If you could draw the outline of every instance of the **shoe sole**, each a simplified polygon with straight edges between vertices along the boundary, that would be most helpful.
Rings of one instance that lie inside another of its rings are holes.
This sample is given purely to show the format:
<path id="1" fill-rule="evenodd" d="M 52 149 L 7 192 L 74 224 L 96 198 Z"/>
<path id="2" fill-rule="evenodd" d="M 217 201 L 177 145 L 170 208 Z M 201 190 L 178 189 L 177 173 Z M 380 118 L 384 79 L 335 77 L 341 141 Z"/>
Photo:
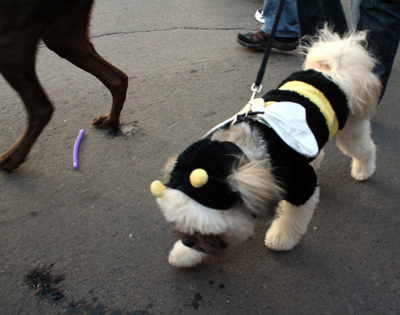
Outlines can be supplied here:
<path id="1" fill-rule="evenodd" d="M 298 44 L 298 42 L 294 43 L 282 43 L 274 41 L 272 45 L 272 48 L 282 51 L 288 52 L 293 51 L 297 48 Z M 267 43 L 259 44 L 250 44 L 245 42 L 238 39 L 238 43 L 243 46 L 249 49 L 261 50 L 265 50 L 267 46 Z"/>

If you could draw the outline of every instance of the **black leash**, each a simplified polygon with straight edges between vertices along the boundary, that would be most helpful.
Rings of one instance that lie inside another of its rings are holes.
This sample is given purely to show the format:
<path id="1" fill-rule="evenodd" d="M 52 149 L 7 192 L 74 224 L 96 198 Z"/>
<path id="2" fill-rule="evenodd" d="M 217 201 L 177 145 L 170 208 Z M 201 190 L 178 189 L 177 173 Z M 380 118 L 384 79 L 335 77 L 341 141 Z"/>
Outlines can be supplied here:
<path id="1" fill-rule="evenodd" d="M 272 47 L 273 42 L 277 31 L 278 26 L 282 13 L 285 2 L 285 0 L 280 0 L 279 6 L 274 20 L 273 28 L 272 28 L 270 36 L 269 36 L 267 44 L 262 63 L 261 64 L 256 80 L 256 82 L 252 85 L 251 89 L 253 93 L 251 100 L 254 98 L 255 94 L 260 92 L 262 88 L 261 82 L 262 82 L 265 72 L 265 70 L 268 60 Z"/>
<path id="2" fill-rule="evenodd" d="M 248 103 L 240 113 L 236 114 L 231 123 L 231 125 L 235 124 L 243 115 L 243 119 L 246 119 L 250 114 L 250 116 L 260 113 L 252 111 L 252 107 L 254 103 L 254 99 L 255 95 L 261 91 L 262 87 L 261 83 L 264 75 L 265 74 L 265 70 L 267 63 L 271 50 L 273 41 L 275 37 L 278 26 L 282 13 L 285 2 L 285 0 L 280 0 L 280 2 L 274 21 L 273 27 L 267 43 L 266 50 L 264 54 L 263 60 L 258 73 L 256 81 L 251 87 L 252 95 Z M 209 131 L 203 138 L 209 136 L 213 132 L 224 124 L 229 122 L 229 120 L 218 125 Z"/>

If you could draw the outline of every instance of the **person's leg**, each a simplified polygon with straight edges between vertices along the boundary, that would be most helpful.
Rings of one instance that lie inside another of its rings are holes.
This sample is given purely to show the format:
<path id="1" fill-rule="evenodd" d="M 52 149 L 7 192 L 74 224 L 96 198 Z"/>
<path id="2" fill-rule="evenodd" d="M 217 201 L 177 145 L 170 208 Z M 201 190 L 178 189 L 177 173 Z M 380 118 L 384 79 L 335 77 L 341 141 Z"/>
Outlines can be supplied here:
<path id="1" fill-rule="evenodd" d="M 383 97 L 391 71 L 399 44 L 400 36 L 400 1 L 380 0 L 358 0 L 360 3 L 359 7 L 353 6 L 352 18 L 359 16 L 358 21 L 352 21 L 354 25 L 357 25 L 357 30 L 368 30 L 367 40 L 369 48 L 378 60 L 379 64 L 374 68 L 374 72 L 380 77 L 382 84 L 381 98 Z M 359 8 L 359 12 L 353 11 Z"/>
<path id="2" fill-rule="evenodd" d="M 284 51 L 294 51 L 298 45 L 299 37 L 299 30 L 296 15 L 297 15 L 296 4 L 296 0 L 286 0 L 284 6 L 282 14 L 278 26 L 277 33 L 272 45 L 273 48 Z M 251 49 L 265 49 L 274 23 L 280 0 L 267 0 L 263 7 L 265 23 L 259 31 L 242 34 L 238 33 L 238 41 L 241 45 Z"/>
<path id="3" fill-rule="evenodd" d="M 281 37 L 295 37 L 299 36 L 299 27 L 297 17 L 296 0 L 286 0 L 278 26 L 276 36 Z M 279 6 L 280 0 L 269 0 L 265 2 L 264 9 L 264 14 L 265 24 L 261 28 L 262 31 L 268 34 L 271 34 L 276 14 Z"/>
<path id="4" fill-rule="evenodd" d="M 354 31 L 357 29 L 357 25 L 360 17 L 360 9 L 359 11 L 360 4 L 362 0 L 351 0 L 350 3 L 350 28 L 353 32 Z"/>
<path id="5" fill-rule="evenodd" d="M 317 34 L 318 30 L 323 27 L 326 22 L 332 27 L 334 31 L 340 34 L 343 34 L 348 31 L 347 23 L 343 9 L 340 0 L 297 0 L 297 10 L 299 27 L 301 36 L 309 35 L 313 36 Z"/>

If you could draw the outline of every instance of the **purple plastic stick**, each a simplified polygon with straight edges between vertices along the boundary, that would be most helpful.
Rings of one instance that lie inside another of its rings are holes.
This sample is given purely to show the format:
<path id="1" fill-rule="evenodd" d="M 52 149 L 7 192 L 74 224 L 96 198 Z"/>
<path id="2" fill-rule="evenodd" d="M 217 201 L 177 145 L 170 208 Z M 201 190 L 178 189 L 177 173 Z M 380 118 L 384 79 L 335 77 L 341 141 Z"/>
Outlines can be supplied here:
<path id="1" fill-rule="evenodd" d="M 84 129 L 80 130 L 79 134 L 75 142 L 74 148 L 73 151 L 73 165 L 74 169 L 78 169 L 79 168 L 78 161 L 78 152 L 80 143 L 84 134 Z"/>

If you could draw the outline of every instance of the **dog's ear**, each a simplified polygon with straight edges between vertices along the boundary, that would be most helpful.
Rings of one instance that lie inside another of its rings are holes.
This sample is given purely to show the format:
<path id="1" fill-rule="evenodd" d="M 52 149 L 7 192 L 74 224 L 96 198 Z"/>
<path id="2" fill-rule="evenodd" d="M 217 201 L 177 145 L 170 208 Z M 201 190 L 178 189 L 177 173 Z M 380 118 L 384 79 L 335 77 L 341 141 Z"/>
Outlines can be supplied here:
<path id="1" fill-rule="evenodd" d="M 177 155 L 168 159 L 166 165 L 164 166 L 163 173 L 163 182 L 165 183 L 169 182 L 171 173 L 174 168 L 177 161 L 178 155 Z"/>
<path id="2" fill-rule="evenodd" d="M 247 162 L 242 159 L 229 177 L 228 180 L 233 190 L 238 191 L 246 207 L 250 210 L 252 214 L 259 216 L 276 207 L 283 193 L 283 189 L 278 184 L 268 166 L 269 165 L 268 161 L 263 161 Z"/>

